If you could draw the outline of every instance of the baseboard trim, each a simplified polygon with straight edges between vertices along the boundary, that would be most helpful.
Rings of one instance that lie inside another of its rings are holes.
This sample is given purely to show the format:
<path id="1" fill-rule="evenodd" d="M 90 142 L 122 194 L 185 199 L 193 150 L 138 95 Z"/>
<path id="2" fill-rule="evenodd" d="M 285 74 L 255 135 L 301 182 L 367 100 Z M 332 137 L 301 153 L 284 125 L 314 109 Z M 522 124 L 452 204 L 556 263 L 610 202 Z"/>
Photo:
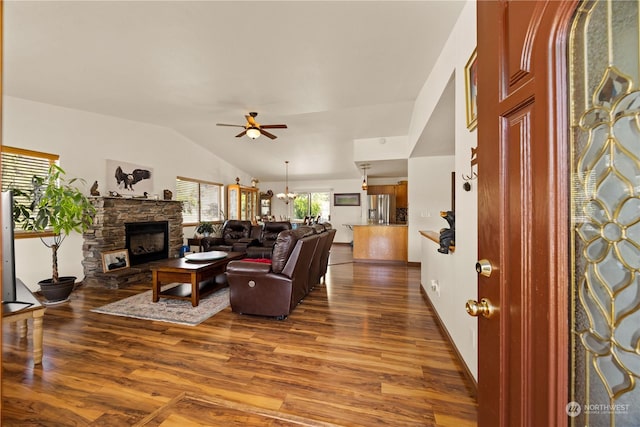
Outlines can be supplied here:
<path id="1" fill-rule="evenodd" d="M 478 384 L 464 360 L 438 313 L 423 286 L 420 283 L 420 290 L 424 300 L 432 310 L 436 318 L 439 328 L 452 347 L 456 355 L 458 360 L 463 368 L 463 370 L 470 386 L 469 389 L 473 397 L 477 399 L 478 388 Z"/>

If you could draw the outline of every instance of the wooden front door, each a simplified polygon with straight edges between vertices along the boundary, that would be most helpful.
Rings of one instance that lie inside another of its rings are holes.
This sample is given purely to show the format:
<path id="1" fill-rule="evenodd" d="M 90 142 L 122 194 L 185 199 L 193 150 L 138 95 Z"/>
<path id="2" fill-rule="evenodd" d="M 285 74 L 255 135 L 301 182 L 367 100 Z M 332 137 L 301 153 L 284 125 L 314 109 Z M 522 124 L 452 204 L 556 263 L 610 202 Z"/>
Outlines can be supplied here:
<path id="1" fill-rule="evenodd" d="M 478 315 L 479 343 L 478 375 L 479 427 L 514 426 L 561 426 L 567 424 L 569 334 L 567 325 L 569 299 L 568 232 L 568 206 L 569 176 L 565 44 L 570 20 L 577 3 L 573 1 L 478 1 L 478 91 L 479 257 L 486 260 L 485 275 L 478 277 L 478 305 L 471 305 Z"/>

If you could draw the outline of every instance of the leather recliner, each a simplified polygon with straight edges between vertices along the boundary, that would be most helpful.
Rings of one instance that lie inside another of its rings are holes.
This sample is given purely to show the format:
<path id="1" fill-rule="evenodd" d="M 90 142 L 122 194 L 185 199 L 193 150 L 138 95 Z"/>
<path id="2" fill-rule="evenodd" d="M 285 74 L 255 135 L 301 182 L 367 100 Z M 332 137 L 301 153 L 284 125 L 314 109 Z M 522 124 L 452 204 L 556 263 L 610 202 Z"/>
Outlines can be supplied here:
<path id="1" fill-rule="evenodd" d="M 252 226 L 250 221 L 234 220 L 227 220 L 224 224 L 221 233 L 221 237 L 203 237 L 201 240 L 203 251 L 207 251 L 246 252 L 246 248 L 254 241 L 251 237 L 251 228 Z"/>
<path id="2" fill-rule="evenodd" d="M 332 228 L 331 224 L 327 222 L 323 223 L 323 225 L 325 228 L 325 232 L 327 235 L 324 247 L 321 256 L 320 271 L 319 275 L 323 282 L 326 281 L 326 275 L 328 268 L 328 263 L 330 255 L 330 250 L 334 240 L 337 230 Z"/>
<path id="3" fill-rule="evenodd" d="M 262 226 L 260 236 L 257 243 L 253 243 L 252 245 L 247 247 L 246 253 L 248 258 L 259 258 L 270 259 L 272 251 L 279 233 L 286 230 L 291 230 L 293 225 L 288 221 L 274 221 L 270 222 L 265 222 Z"/>
<path id="4" fill-rule="evenodd" d="M 320 224 L 315 224 L 308 227 L 318 236 L 318 241 L 309 270 L 309 277 L 307 285 L 307 292 L 310 292 L 314 287 L 320 283 L 321 258 L 327 239 L 328 235 L 325 231 L 325 227 Z"/>
<path id="5" fill-rule="evenodd" d="M 273 248 L 271 264 L 267 264 L 248 261 L 231 261 L 227 266 L 226 273 L 230 291 L 230 300 L 232 311 L 238 313 L 276 317 L 283 320 L 307 294 L 310 267 L 318 243 L 319 235 L 315 234 L 309 235 L 308 227 L 300 227 L 293 230 L 286 230 L 279 233 Z"/>

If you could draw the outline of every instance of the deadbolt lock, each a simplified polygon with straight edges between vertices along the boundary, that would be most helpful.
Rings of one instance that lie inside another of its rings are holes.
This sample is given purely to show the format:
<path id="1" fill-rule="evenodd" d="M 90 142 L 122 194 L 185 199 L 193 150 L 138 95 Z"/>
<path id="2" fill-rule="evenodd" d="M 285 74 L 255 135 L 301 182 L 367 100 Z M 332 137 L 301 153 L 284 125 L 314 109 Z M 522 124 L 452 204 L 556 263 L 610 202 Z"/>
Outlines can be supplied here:
<path id="1" fill-rule="evenodd" d="M 480 259 L 476 264 L 476 272 L 481 275 L 486 277 L 490 277 L 492 272 L 493 268 L 490 261 L 486 259 Z"/>
<path id="2" fill-rule="evenodd" d="M 474 317 L 481 315 L 486 318 L 490 318 L 494 313 L 495 309 L 489 300 L 483 297 L 480 302 L 473 300 L 468 300 L 465 307 L 468 314 Z"/>

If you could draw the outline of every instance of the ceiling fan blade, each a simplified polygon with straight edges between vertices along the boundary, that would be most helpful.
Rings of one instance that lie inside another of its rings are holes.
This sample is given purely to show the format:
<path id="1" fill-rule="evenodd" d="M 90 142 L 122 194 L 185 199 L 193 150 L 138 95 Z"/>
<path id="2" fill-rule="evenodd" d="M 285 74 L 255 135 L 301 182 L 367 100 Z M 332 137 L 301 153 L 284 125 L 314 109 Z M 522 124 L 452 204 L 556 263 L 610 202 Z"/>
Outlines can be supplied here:
<path id="1" fill-rule="evenodd" d="M 242 132 L 235 136 L 237 137 L 241 137 L 245 135 L 246 134 L 246 130 Z"/>
<path id="2" fill-rule="evenodd" d="M 218 123 L 215 125 L 220 126 L 225 126 L 236 127 L 240 127 L 244 128 L 246 126 L 241 125 L 227 124 Z"/>
<path id="3" fill-rule="evenodd" d="M 261 125 L 262 130 L 263 129 L 265 128 L 270 129 L 270 128 L 272 129 L 277 128 L 284 129 L 288 128 L 286 124 L 271 124 L 269 125 Z"/>
<path id="4" fill-rule="evenodd" d="M 260 130 L 261 134 L 265 135 L 266 136 L 271 139 L 275 139 L 278 137 L 264 130 L 263 129 L 263 128 L 258 129 Z"/>
<path id="5" fill-rule="evenodd" d="M 250 125 L 254 127 L 258 127 L 259 126 L 256 122 L 254 118 L 255 117 L 253 117 L 249 115 L 245 115 L 245 117 L 247 121 Z"/>

